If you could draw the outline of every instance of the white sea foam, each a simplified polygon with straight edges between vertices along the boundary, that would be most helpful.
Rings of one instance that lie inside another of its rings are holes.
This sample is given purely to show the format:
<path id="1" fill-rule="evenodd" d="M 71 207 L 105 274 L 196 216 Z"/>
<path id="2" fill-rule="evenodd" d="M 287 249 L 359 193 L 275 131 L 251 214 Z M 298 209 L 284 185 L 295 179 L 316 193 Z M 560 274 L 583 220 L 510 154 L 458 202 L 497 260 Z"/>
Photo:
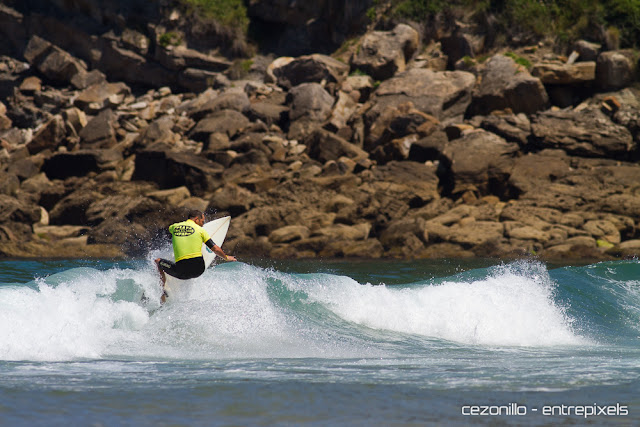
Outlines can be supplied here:
<path id="1" fill-rule="evenodd" d="M 159 309 L 160 288 L 157 275 L 150 264 L 138 270 L 113 269 L 105 271 L 83 268 L 73 269 L 36 281 L 32 287 L 22 286 L 0 287 L 0 360 L 27 360 L 48 361 L 129 356 L 156 359 L 191 359 L 253 357 L 345 357 L 355 354 L 363 354 L 367 347 L 348 339 L 335 337 L 341 333 L 306 322 L 293 311 L 273 300 L 269 293 L 273 277 L 281 274 L 238 263 L 208 270 L 200 277 L 175 287 L 168 302 Z M 143 292 L 152 300 L 146 308 L 138 302 Z"/>
<path id="2" fill-rule="evenodd" d="M 151 315 L 147 310 L 159 308 L 160 287 L 152 262 L 137 269 L 112 269 L 103 271 L 87 268 L 75 268 L 37 281 L 30 286 L 0 286 L 0 360 L 67 360 L 129 356 L 156 359 L 267 357 L 361 357 L 384 355 L 385 344 L 367 334 L 370 329 L 444 339 L 472 345 L 527 346 L 570 345 L 584 343 L 583 339 L 572 331 L 570 319 L 553 299 L 553 284 L 544 268 L 503 267 L 479 280 L 456 280 L 399 287 L 363 285 L 346 276 L 323 274 L 296 275 L 276 272 L 238 263 L 224 264 L 175 289 L 168 303 Z M 138 303 L 143 291 L 152 301 L 146 309 Z"/>
<path id="3" fill-rule="evenodd" d="M 584 344 L 586 340 L 574 333 L 571 326 L 571 320 L 553 298 L 554 284 L 543 266 L 524 263 L 519 263 L 495 269 L 488 277 L 470 281 L 446 281 L 441 283 L 397 289 L 385 286 L 360 285 L 350 279 L 337 276 L 326 276 L 307 285 L 306 289 L 313 298 L 324 303 L 344 319 L 368 327 L 443 339 L 469 344 L 515 346 L 546 346 Z"/>
<path id="4" fill-rule="evenodd" d="M 108 297 L 117 290 L 117 279 L 124 273 L 118 269 L 104 272 L 85 268 L 70 270 L 47 278 L 37 280 L 37 290 L 26 286 L 0 288 L 0 360 L 66 360 L 78 358 L 92 358 L 99 357 L 107 346 L 120 339 L 123 331 L 133 330 L 141 326 L 148 318 L 146 311 L 138 305 L 125 301 L 115 301 Z"/>

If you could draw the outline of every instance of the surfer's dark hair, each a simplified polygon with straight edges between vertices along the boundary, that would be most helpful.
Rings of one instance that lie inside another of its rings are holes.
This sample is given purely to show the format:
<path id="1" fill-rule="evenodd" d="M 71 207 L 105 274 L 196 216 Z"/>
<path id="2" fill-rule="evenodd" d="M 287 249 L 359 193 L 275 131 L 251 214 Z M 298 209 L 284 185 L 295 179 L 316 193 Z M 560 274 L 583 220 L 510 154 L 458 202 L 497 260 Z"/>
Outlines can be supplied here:
<path id="1" fill-rule="evenodd" d="M 198 210 L 190 210 L 188 213 L 188 219 L 197 218 L 199 218 L 205 214 L 202 211 Z"/>

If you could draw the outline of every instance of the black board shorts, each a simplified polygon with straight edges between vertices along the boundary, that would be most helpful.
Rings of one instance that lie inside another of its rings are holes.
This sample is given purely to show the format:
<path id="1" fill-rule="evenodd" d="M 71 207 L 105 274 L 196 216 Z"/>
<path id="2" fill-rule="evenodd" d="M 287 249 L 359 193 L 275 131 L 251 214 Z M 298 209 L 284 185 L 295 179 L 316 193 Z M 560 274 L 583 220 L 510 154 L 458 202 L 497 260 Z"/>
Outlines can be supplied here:
<path id="1" fill-rule="evenodd" d="M 205 265 L 203 257 L 197 257 L 178 261 L 175 263 L 165 259 L 161 259 L 158 264 L 165 273 L 182 280 L 185 280 L 195 278 L 201 275 L 205 270 Z"/>

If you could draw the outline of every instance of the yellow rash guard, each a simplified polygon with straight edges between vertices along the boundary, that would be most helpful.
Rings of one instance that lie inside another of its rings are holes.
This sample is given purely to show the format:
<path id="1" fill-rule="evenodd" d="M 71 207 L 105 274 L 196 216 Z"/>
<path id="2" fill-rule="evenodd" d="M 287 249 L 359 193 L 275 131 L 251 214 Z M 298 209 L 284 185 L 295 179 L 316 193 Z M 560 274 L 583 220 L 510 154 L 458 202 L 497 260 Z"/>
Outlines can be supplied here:
<path id="1" fill-rule="evenodd" d="M 201 248 L 203 243 L 210 239 L 209 234 L 201 227 L 190 219 L 183 222 L 173 224 L 168 228 L 172 236 L 172 240 L 175 262 L 185 259 L 195 258 L 202 256 Z"/>

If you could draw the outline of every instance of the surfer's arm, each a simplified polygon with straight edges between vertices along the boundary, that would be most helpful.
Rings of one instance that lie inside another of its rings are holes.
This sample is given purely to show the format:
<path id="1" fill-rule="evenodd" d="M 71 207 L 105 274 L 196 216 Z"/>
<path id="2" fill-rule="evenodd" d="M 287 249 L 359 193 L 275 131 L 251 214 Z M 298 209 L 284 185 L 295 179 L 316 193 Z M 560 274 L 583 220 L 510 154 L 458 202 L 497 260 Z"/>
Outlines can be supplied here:
<path id="1" fill-rule="evenodd" d="M 218 246 L 210 239 L 205 242 L 205 243 L 216 255 L 220 257 L 226 261 L 238 261 L 235 257 L 225 254 L 223 250 Z"/>

